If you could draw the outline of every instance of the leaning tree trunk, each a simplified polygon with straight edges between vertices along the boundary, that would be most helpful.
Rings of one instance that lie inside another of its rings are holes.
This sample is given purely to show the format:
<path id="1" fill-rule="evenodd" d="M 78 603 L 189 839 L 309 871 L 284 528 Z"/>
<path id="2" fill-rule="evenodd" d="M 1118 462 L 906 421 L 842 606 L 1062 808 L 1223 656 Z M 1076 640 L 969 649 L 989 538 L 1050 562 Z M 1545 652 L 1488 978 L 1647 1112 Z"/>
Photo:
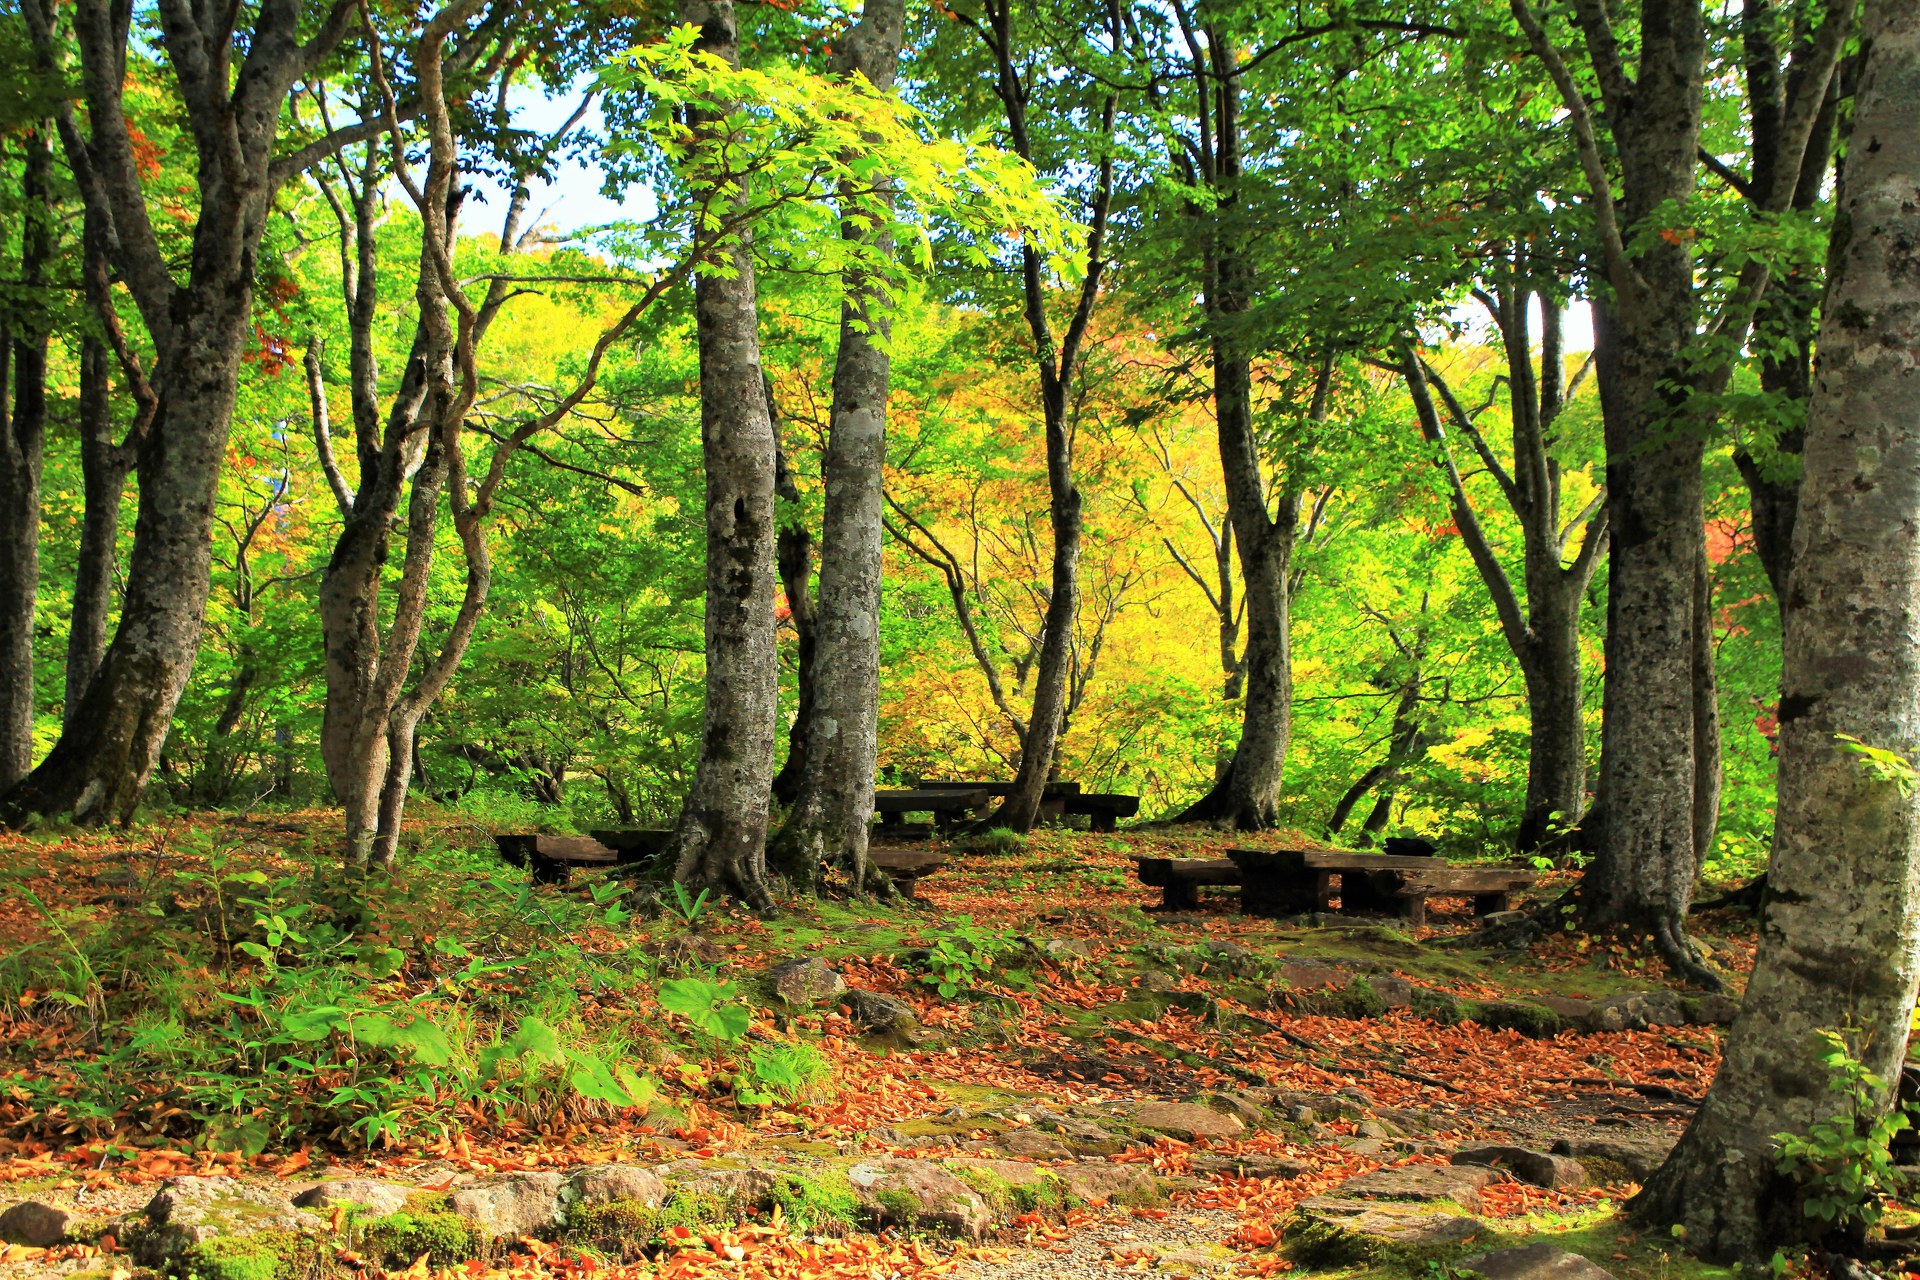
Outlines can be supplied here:
<path id="1" fill-rule="evenodd" d="M 1528 786 L 1515 846 L 1524 853 L 1550 843 L 1557 830 L 1566 830 L 1580 821 L 1586 798 L 1586 741 L 1578 616 L 1581 592 L 1577 589 L 1528 601 L 1533 642 L 1520 657 L 1527 693 L 1529 724 Z"/>
<path id="2" fill-rule="evenodd" d="M 1686 1136 L 1633 1205 L 1638 1216 L 1658 1224 L 1683 1224 L 1687 1246 L 1709 1257 L 1763 1266 L 1777 1246 L 1808 1239 L 1825 1228 L 1803 1212 L 1807 1186 L 1779 1169 L 1778 1133 L 1805 1134 L 1821 1120 L 1851 1120 L 1858 1133 L 1893 1103 L 1885 1086 L 1863 1101 L 1833 1089 L 1822 1033 L 1843 1034 L 1849 1055 L 1884 1081 L 1897 1077 L 1904 1057 L 1920 971 L 1920 801 L 1909 770 L 1920 753 L 1920 555 L 1920 369 L 1920 276 L 1911 251 L 1920 234 L 1920 6 L 1869 5 L 1854 137 L 1835 229 L 1787 603 L 1779 801 L 1769 894 L 1755 970 L 1716 1079 Z M 1877 766 L 1848 740 L 1883 753 Z"/>
<path id="3" fill-rule="evenodd" d="M 65 718 L 71 722 L 105 652 L 113 603 L 115 565 L 125 484 L 132 460 L 132 451 L 114 441 L 108 350 L 96 338 L 82 337 L 78 410 L 83 501 L 65 671 Z"/>
<path id="4" fill-rule="evenodd" d="M 868 874 L 867 845 L 878 753 L 879 629 L 887 411 L 891 368 L 889 349 L 891 298 L 882 279 L 858 272 L 847 279 L 834 374 L 829 440 L 824 467 L 825 501 L 818 608 L 813 617 L 812 705 L 796 802 L 775 850 L 781 872 L 799 885 L 815 881 L 823 865 L 842 865 L 856 890 L 871 886 L 885 892 L 891 882 Z M 892 89 L 904 35 L 903 0 L 868 0 L 860 20 L 837 48 L 834 69 L 840 75 L 860 74 L 882 93 Z M 884 255 L 892 249 L 890 236 L 850 217 L 843 222 L 842 235 Z"/>
<path id="5" fill-rule="evenodd" d="M 42 474 L 46 420 L 47 319 L 40 293 L 53 247 L 50 139 L 37 126 L 24 133 L 25 161 L 20 185 L 22 232 L 18 277 L 25 303 L 14 333 L 0 335 L 0 450 L 0 793 L 27 776 L 32 766 L 34 714 L 34 623 L 38 588 Z M 11 389 L 11 412 L 4 402 Z M 9 357 L 12 387 L 7 386 Z"/>
<path id="6" fill-rule="evenodd" d="M 773 906 L 765 881 L 765 848 L 778 714 L 775 620 L 775 443 L 764 391 L 750 231 L 744 227 L 721 250 L 730 274 L 702 274 L 695 283 L 695 307 L 700 370 L 701 426 L 706 488 L 705 702 L 700 752 L 674 843 L 676 881 L 728 889 L 759 910 Z M 693 111 L 692 171 L 710 198 L 726 211 L 744 202 L 743 178 L 723 171 L 724 121 Z M 737 20 L 731 0 L 685 0 L 680 17 L 700 30 L 697 48 L 738 66 Z"/>

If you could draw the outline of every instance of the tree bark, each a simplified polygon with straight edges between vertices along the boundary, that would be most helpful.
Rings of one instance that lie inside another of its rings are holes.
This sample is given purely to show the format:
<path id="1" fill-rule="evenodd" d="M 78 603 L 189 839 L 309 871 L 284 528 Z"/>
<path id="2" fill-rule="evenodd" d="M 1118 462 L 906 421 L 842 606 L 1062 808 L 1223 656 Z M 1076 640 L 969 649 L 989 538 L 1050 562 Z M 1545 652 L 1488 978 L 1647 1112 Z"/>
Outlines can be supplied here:
<path id="1" fill-rule="evenodd" d="M 61 139 L 89 212 L 103 220 L 110 253 L 153 338 L 158 409 L 138 455 L 140 504 L 119 627 L 52 750 L 33 772 L 0 798 L 0 820 L 16 821 L 30 814 L 69 814 L 81 824 L 130 819 L 160 754 L 172 714 L 194 663 L 207 601 L 214 494 L 225 451 L 242 353 L 250 336 L 254 266 L 272 195 L 296 169 L 274 161 L 277 128 L 289 88 L 330 54 L 347 32 L 354 7 L 338 0 L 303 43 L 302 0 L 266 0 L 248 13 L 248 30 L 235 31 L 239 8 L 163 4 L 158 10 L 160 40 L 177 84 L 197 159 L 198 206 L 183 284 L 177 282 L 150 223 L 139 162 L 122 103 L 131 8 L 105 0 L 79 0 L 72 13 L 90 134 L 83 135 L 69 104 L 62 104 Z M 44 0 L 27 0 L 22 9 L 39 58 L 51 68 L 56 41 L 53 7 Z"/>
<path id="2" fill-rule="evenodd" d="M 824 465 L 825 501 L 815 648 L 811 663 L 813 700 L 796 800 L 773 850 L 777 870 L 798 885 L 812 884 L 824 865 L 840 865 L 856 890 L 890 888 L 891 881 L 868 875 L 867 844 L 878 752 L 879 624 L 882 578 L 883 504 L 892 300 L 883 278 L 854 271 L 846 281 L 835 366 L 828 447 Z M 840 76 L 861 75 L 880 92 L 892 91 L 904 36 L 903 0 L 867 0 L 860 20 L 835 51 L 833 71 Z M 843 238 L 866 242 L 876 254 L 891 253 L 891 236 L 849 216 L 842 223 Z"/>
<path id="3" fill-rule="evenodd" d="M 125 483 L 133 461 L 133 449 L 115 442 L 108 352 L 99 340 L 89 335 L 82 338 L 78 413 L 83 494 L 83 512 L 78 544 L 65 677 L 64 719 L 71 721 L 104 655 L 115 587 L 114 576 Z"/>
<path id="4" fill-rule="evenodd" d="M 35 694 L 33 639 L 38 586 L 41 491 L 47 409 L 46 394 L 49 327 L 42 289 L 54 246 L 51 141 L 44 129 L 35 125 L 23 135 L 24 162 L 21 179 L 21 246 L 18 261 L 20 287 L 24 304 L 16 333 L 0 333 L 0 794 L 27 776 L 32 767 Z"/>
<path id="5" fill-rule="evenodd" d="M 1887 1088 L 1860 1102 L 1832 1088 L 1821 1032 L 1843 1033 L 1849 1054 L 1885 1081 L 1899 1076 L 1920 976 L 1920 801 L 1908 774 L 1920 745 L 1920 526 L 1920 374 L 1911 357 L 1920 344 L 1920 278 L 1911 249 L 1920 237 L 1920 7 L 1902 3 L 1869 6 L 1854 136 L 1836 223 L 1786 610 L 1779 802 L 1769 890 L 1755 970 L 1716 1079 L 1686 1136 L 1632 1207 L 1648 1222 L 1684 1225 L 1688 1247 L 1709 1257 L 1763 1266 L 1776 1246 L 1809 1239 L 1824 1229 L 1802 1212 L 1803 1187 L 1778 1168 L 1778 1133 L 1805 1134 L 1816 1121 L 1848 1116 L 1863 1126 L 1893 1103 Z M 1889 775 L 1875 772 L 1841 735 L 1900 757 Z"/>
<path id="6" fill-rule="evenodd" d="M 788 754 L 772 783 L 772 796 L 791 810 L 801 795 L 817 705 L 818 661 L 818 618 L 813 596 L 814 540 L 803 519 L 797 516 L 782 523 L 776 537 L 775 561 L 796 641 L 796 711 L 788 736 Z M 798 502 L 800 494 L 793 480 L 784 443 L 781 417 L 769 378 L 767 388 L 768 409 L 776 443 L 776 494 L 781 501 Z"/>
<path id="7" fill-rule="evenodd" d="M 732 891 L 757 910 L 773 907 L 765 876 L 765 848 L 778 712 L 775 624 L 775 444 L 764 388 L 757 324 L 757 298 L 749 230 L 742 226 L 721 249 L 729 274 L 702 274 L 695 283 L 695 309 L 700 371 L 701 427 L 706 483 L 706 692 L 700 752 L 674 842 L 675 880 Z M 744 178 L 723 171 L 724 121 L 692 111 L 692 176 L 723 214 L 745 200 Z M 700 30 L 698 48 L 735 66 L 739 64 L 737 21 L 731 0 L 683 0 L 680 17 Z"/>

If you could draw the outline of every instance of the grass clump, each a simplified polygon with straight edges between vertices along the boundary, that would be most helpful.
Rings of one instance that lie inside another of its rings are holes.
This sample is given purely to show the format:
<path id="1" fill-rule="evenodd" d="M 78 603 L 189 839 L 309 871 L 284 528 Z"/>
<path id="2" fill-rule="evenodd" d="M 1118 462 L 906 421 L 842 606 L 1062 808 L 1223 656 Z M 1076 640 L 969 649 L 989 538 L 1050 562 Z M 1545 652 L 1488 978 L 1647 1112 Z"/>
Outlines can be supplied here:
<path id="1" fill-rule="evenodd" d="M 1025 850 L 1027 842 L 1024 836 L 1008 828 L 998 827 L 984 831 L 967 834 L 955 840 L 952 845 L 956 851 L 972 855 L 1003 856 L 1017 854 Z"/>

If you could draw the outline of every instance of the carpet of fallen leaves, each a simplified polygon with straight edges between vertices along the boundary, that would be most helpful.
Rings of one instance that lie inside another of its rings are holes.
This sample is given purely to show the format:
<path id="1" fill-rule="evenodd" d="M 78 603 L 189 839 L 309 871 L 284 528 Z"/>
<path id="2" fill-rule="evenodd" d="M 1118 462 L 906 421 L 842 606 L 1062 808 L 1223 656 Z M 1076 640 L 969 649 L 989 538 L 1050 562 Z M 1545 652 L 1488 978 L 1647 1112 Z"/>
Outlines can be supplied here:
<path id="1" fill-rule="evenodd" d="M 1253 1020 L 1225 1035 L 1211 1017 L 1173 1006 L 1154 1019 L 1113 1020 L 1087 1036 L 1086 1014 L 1128 999 L 1129 987 L 1098 976 L 1099 961 L 1120 958 L 1139 937 L 1138 911 L 1158 898 L 1131 879 L 1134 855 L 1217 856 L 1225 837 L 1187 834 L 1040 835 L 1019 855 L 967 858 L 921 884 L 921 902 L 898 915 L 875 915 L 908 943 L 928 940 L 955 916 L 1033 937 L 1084 939 L 1093 959 L 1038 968 L 1031 987 L 991 988 L 994 1008 L 943 999 L 883 949 L 865 955 L 845 936 L 815 942 L 852 985 L 906 999 L 938 1041 L 906 1051 L 876 1052 L 839 1011 L 760 1018 L 750 1036 L 800 1035 L 832 1065 L 834 1086 L 815 1102 L 756 1112 L 696 1093 L 672 1098 L 683 1122 L 662 1133 L 636 1115 L 602 1111 L 539 1125 L 479 1113 L 464 1132 L 440 1141 L 360 1153 L 311 1145 L 249 1157 L 143 1133 L 0 1136 L 0 1179 L 96 1191 L 145 1185 L 175 1175 L 223 1173 L 293 1180 L 317 1166 L 402 1177 L 430 1163 L 436 1171 L 491 1172 L 722 1154 L 801 1134 L 856 1150 L 863 1134 L 927 1118 L 984 1089 L 1059 1105 L 1178 1097 L 1258 1083 L 1320 1095 L 1358 1089 L 1372 1106 L 1422 1111 L 1439 1138 L 1459 1141 L 1510 1133 L 1559 1114 L 1645 1127 L 1677 1127 L 1709 1083 L 1718 1059 L 1712 1030 L 1681 1028 L 1535 1039 L 1466 1022 L 1446 1026 L 1401 1012 L 1356 1021 L 1239 1004 L 1209 972 L 1181 976 L 1177 986 Z M 803 1238 L 777 1217 L 724 1231 L 680 1231 L 657 1260 L 624 1268 L 527 1240 L 503 1262 L 429 1273 L 424 1259 L 396 1275 L 421 1280 L 572 1280 L 579 1276 L 746 1277 L 871 1280 L 945 1276 L 996 1257 L 994 1250 L 889 1237 Z M 1287 1157 L 1309 1170 L 1290 1180 L 1213 1175 L 1166 1210 L 1132 1210 L 1142 1224 L 1196 1209 L 1231 1215 L 1222 1242 L 1242 1254 L 1247 1274 L 1271 1274 L 1287 1265 L 1272 1249 L 1286 1215 L 1301 1201 L 1381 1165 L 1340 1145 L 1352 1124 L 1330 1123 L 1331 1141 L 1304 1147 L 1262 1131 L 1231 1142 L 1184 1144 L 1169 1139 L 1113 1157 L 1188 1176 L 1196 1153 Z M 1620 943 L 1565 935 L 1470 979 L 1448 978 L 1453 994 L 1482 999 L 1548 992 L 1581 996 L 1669 984 L 1661 962 Z M 48 910 L 85 910 L 71 867 L 126 849 L 127 839 L 86 835 L 27 846 L 0 838 L 0 864 L 46 908 L 12 892 L 0 897 L 0 952 L 47 939 Z M 1283 955 L 1314 940 L 1232 912 L 1229 894 L 1160 924 L 1163 940 L 1232 942 Z M 743 977 L 793 953 L 782 924 L 717 912 L 703 931 L 727 970 Z M 30 992 L 0 1018 L 0 1056 L 40 1055 L 56 1071 L 86 1052 L 77 1029 L 34 1009 Z M 1630 1184 L 1565 1193 L 1503 1183 L 1485 1193 L 1484 1217 L 1514 1219 L 1590 1206 L 1632 1193 Z M 1082 1214 L 1058 1223 L 1032 1217 L 1018 1222 L 1018 1247 L 1055 1249 L 1085 1222 Z M 1729 971 L 1751 959 L 1751 942 L 1736 919 L 1719 922 L 1709 946 Z M 1424 943 L 1470 926 L 1464 908 L 1442 906 L 1413 937 Z M 635 946 L 654 922 L 629 934 L 602 929 L 574 941 L 607 955 Z M 1373 957 L 1381 970 L 1428 982 L 1402 940 Z M 8 1248 L 0 1263 L 76 1261 L 84 1255 Z M 46 875 L 34 864 L 56 850 L 69 872 Z M 1280 833 L 1231 842 L 1287 845 L 1299 837 Z M 323 814 L 287 816 L 288 827 L 331 821 Z M 891 1145 L 901 1155 L 951 1152 Z M 803 903 L 787 919 L 806 921 Z"/>

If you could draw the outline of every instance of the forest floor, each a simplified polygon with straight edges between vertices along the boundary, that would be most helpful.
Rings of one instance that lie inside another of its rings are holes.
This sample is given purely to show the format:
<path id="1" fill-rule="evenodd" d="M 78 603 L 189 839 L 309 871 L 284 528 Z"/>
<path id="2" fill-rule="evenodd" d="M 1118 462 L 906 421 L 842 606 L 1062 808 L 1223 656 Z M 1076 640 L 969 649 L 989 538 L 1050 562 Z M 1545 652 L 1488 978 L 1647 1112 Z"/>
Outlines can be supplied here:
<path id="1" fill-rule="evenodd" d="M 1302 1272 L 1368 1279 L 1474 1268 L 1485 1251 L 1546 1241 L 1626 1280 L 1706 1273 L 1670 1240 L 1636 1231 L 1620 1208 L 1676 1138 L 1712 1075 L 1731 1001 L 1675 993 L 1659 962 L 1569 933 L 1494 946 L 1465 912 L 1434 911 L 1424 929 L 1331 915 L 1277 922 L 1238 915 L 1233 891 L 1204 892 L 1199 910 L 1169 913 L 1132 876 L 1131 857 L 1298 842 L 1201 831 L 1040 832 L 1016 849 L 965 853 L 906 902 L 796 901 L 769 920 L 593 873 L 551 888 L 497 862 L 486 829 L 448 818 L 425 820 L 407 865 L 388 882 L 347 893 L 324 859 L 334 815 L 315 812 L 177 818 L 121 833 L 0 838 L 0 1207 L 31 1200 L 60 1215 L 60 1233 L 0 1246 L 0 1276 L 169 1274 L 223 1280 L 390 1274 L 484 1276 L 1051 1277 Z M 1726 911 L 1695 918 L 1696 937 L 1731 978 L 1751 964 L 1752 920 Z"/>

